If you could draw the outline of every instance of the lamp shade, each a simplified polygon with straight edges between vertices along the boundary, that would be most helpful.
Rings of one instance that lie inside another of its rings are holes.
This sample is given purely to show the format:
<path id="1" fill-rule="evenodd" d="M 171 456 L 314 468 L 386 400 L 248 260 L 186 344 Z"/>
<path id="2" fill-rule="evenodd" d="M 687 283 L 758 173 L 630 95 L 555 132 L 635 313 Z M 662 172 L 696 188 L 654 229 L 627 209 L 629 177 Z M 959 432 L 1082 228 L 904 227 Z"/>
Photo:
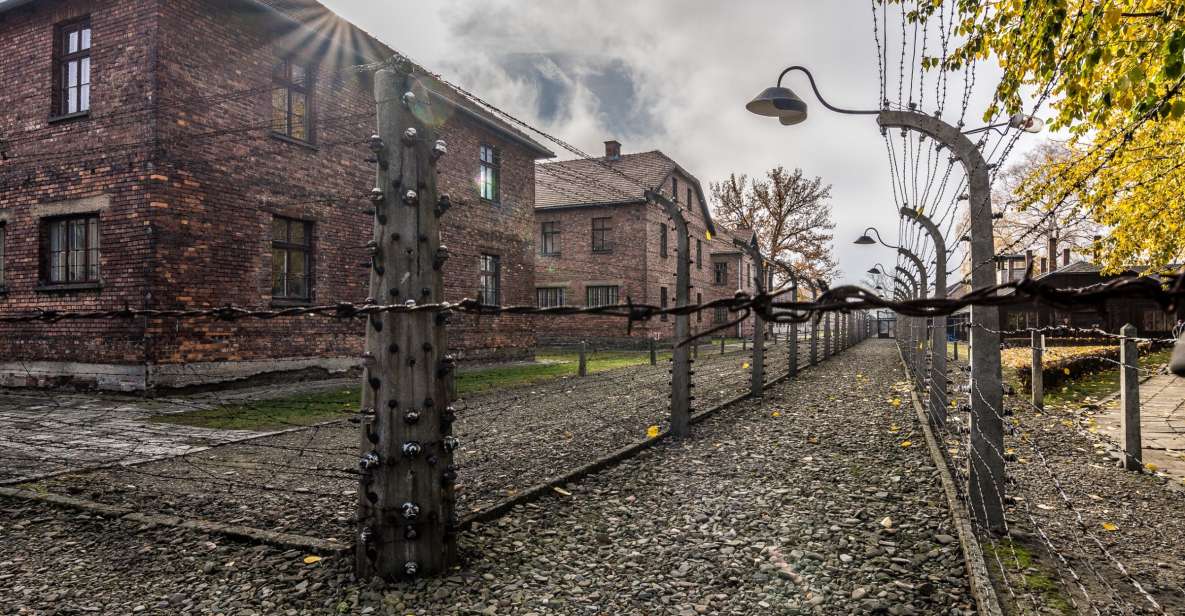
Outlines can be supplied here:
<path id="1" fill-rule="evenodd" d="M 879 269 L 876 267 L 872 267 L 874 268 L 870 268 L 867 272 L 870 274 L 879 274 L 881 273 Z"/>
<path id="2" fill-rule="evenodd" d="M 791 125 L 799 123 L 805 120 L 807 116 L 807 104 L 786 87 L 771 87 L 764 90 L 746 105 L 746 109 L 752 113 L 764 116 L 777 117 L 783 125 Z"/>
<path id="3" fill-rule="evenodd" d="M 871 245 L 876 244 L 876 241 L 868 235 L 864 234 L 857 238 L 854 242 L 854 244 L 861 245 Z"/>

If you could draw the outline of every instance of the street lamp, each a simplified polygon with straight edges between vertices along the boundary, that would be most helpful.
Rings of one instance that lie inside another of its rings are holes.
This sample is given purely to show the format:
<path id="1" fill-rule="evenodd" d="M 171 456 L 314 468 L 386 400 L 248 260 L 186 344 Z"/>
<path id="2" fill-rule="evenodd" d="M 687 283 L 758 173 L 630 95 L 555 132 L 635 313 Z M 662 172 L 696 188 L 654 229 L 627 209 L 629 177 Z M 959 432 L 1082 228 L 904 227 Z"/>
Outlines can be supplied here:
<path id="1" fill-rule="evenodd" d="M 994 283 L 994 241 L 991 204 L 989 167 L 978 147 L 959 129 L 934 116 L 912 110 L 853 110 L 837 108 L 823 99 L 810 72 L 802 66 L 791 66 L 780 73 L 776 87 L 767 89 L 746 105 L 748 110 L 759 115 L 777 117 L 783 125 L 792 125 L 805 121 L 808 108 L 801 98 L 780 84 L 787 73 L 798 70 L 806 74 L 816 98 L 827 108 L 838 113 L 858 115 L 875 115 L 881 129 L 898 128 L 920 132 L 946 147 L 962 164 L 968 177 L 968 194 L 970 221 L 970 257 L 972 261 L 971 281 L 974 288 L 986 288 Z M 999 346 L 999 311 L 993 306 L 973 306 L 971 311 L 972 333 L 971 429 L 972 459 L 968 489 L 972 512 L 977 524 L 991 532 L 1002 532 L 1005 528 L 1004 508 L 1005 480 L 1003 452 L 1003 399 Z M 1007 126 L 1033 133 L 1041 129 L 1041 124 L 1036 118 L 1013 116 Z M 999 129 L 993 126 L 969 132 Z M 1185 357 L 1180 368 L 1185 372 Z"/>

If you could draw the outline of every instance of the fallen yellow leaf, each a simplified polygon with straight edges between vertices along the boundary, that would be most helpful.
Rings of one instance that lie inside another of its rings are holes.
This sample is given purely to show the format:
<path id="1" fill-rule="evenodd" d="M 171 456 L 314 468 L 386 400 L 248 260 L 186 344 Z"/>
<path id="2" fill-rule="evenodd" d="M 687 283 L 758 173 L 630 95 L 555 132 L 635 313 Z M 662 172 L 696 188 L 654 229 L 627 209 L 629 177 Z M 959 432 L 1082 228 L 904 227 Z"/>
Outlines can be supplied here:
<path id="1" fill-rule="evenodd" d="M 1120 528 L 1115 524 L 1110 522 L 1106 522 L 1102 524 L 1104 530 L 1111 532 L 1117 531 Z"/>
<path id="2" fill-rule="evenodd" d="M 781 416 L 781 415 L 780 411 L 773 411 L 771 414 L 771 416 L 776 418 Z"/>
<path id="3" fill-rule="evenodd" d="M 1158 466 L 1156 464 L 1152 463 L 1147 463 L 1143 466 L 1150 472 L 1154 473 L 1158 470 Z"/>
<path id="4" fill-rule="evenodd" d="M 647 428 L 646 434 L 648 438 L 656 438 L 659 434 L 659 426 L 653 425 Z"/>
<path id="5" fill-rule="evenodd" d="M 890 517 L 887 516 L 881 520 L 880 523 L 884 528 L 891 528 L 893 523 Z"/>
<path id="6" fill-rule="evenodd" d="M 908 440 L 904 441 L 899 445 L 902 447 L 907 448 L 912 446 L 912 442 Z"/>
<path id="7" fill-rule="evenodd" d="M 322 557 L 314 555 L 309 555 L 304 558 L 303 561 L 306 564 L 314 564 L 320 562 L 322 559 Z"/>
<path id="8" fill-rule="evenodd" d="M 1063 371 L 1065 375 L 1069 375 L 1071 374 L 1071 370 L 1068 368 L 1064 368 Z"/>
<path id="9" fill-rule="evenodd" d="M 750 368 L 750 364 L 748 362 L 744 362 L 742 365 L 743 370 L 744 369 L 746 369 Z"/>

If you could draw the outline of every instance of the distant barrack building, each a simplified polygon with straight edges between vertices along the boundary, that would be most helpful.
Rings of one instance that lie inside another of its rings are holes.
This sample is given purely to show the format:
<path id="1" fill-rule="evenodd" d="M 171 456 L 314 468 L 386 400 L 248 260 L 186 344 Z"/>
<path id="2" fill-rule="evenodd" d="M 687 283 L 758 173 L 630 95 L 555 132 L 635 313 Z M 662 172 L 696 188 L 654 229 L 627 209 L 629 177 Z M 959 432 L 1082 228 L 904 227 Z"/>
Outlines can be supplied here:
<path id="1" fill-rule="evenodd" d="M 675 230 L 663 207 L 647 198 L 647 191 L 655 191 L 677 203 L 686 217 L 690 238 L 691 303 L 700 303 L 733 296 L 738 290 L 751 293 L 755 290 L 753 263 L 734 245 L 734 238 L 748 242 L 753 234 L 748 230 L 718 228 L 717 236 L 709 237 L 707 231 L 711 214 L 699 180 L 660 150 L 623 155 L 619 141 L 606 141 L 604 157 L 540 163 L 536 173 L 536 303 L 541 306 L 593 306 L 630 301 L 664 307 L 675 306 L 677 243 Z M 541 342 L 600 341 L 623 344 L 648 338 L 669 339 L 673 334 L 673 318 L 635 323 L 629 333 L 619 319 L 607 317 L 558 320 L 539 319 L 537 332 Z M 692 314 L 690 326 L 695 334 L 736 317 L 723 309 Z M 734 336 L 751 333 L 752 319 L 724 333 Z"/>
<path id="2" fill-rule="evenodd" d="M 0 7 L 0 312 L 11 313 L 33 308 L 86 309 L 240 306 L 261 308 L 365 301 L 373 217 L 367 197 L 376 177 L 367 140 L 375 129 L 372 71 L 395 52 L 313 0 L 107 0 L 7 0 Z M 0 385 L 81 384 L 128 391 L 226 381 L 267 373 L 304 370 L 339 371 L 358 365 L 365 329 L 360 321 L 288 318 L 262 322 L 176 321 L 147 319 L 60 324 L 0 324 Z M 480 296 L 494 304 L 534 303 L 535 160 L 554 156 L 549 150 L 441 83 L 428 79 L 422 91 L 450 153 L 439 163 L 441 192 L 450 194 L 454 205 L 444 218 L 446 300 Z M 448 346 L 462 359 L 530 358 L 536 342 L 531 317 L 452 317 Z"/>

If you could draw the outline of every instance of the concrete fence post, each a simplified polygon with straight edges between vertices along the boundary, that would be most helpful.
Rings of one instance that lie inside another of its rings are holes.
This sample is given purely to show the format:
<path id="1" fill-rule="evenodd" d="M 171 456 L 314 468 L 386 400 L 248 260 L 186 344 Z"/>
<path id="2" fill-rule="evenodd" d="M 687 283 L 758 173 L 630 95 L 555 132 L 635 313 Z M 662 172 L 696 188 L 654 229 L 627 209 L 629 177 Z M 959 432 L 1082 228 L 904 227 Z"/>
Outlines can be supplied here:
<path id="1" fill-rule="evenodd" d="M 676 437 L 683 437 L 689 434 L 690 427 L 691 381 L 691 351 L 684 342 L 690 337 L 690 317 L 686 314 L 676 314 L 675 320 L 671 375 L 671 403 L 670 432 Z M 690 301 L 690 267 L 691 261 L 689 231 L 680 206 L 656 191 L 651 190 L 646 192 L 648 199 L 662 206 L 675 228 L 676 241 L 676 307 L 686 307 Z"/>
<path id="2" fill-rule="evenodd" d="M 798 371 L 798 328 L 796 322 L 791 322 L 789 327 L 788 342 L 788 356 L 789 360 L 788 367 L 788 372 L 791 377 L 796 376 Z M 797 286 L 795 285 L 791 291 L 791 302 L 797 302 Z"/>
<path id="3" fill-rule="evenodd" d="M 820 321 L 813 318 L 808 321 L 810 325 L 810 340 L 809 365 L 813 366 L 817 364 L 819 360 L 818 351 L 818 333 Z"/>
<path id="4" fill-rule="evenodd" d="M 1122 338 L 1120 351 L 1121 371 L 1121 381 L 1120 386 L 1122 415 L 1121 420 L 1123 453 L 1124 457 L 1122 464 L 1123 468 L 1130 471 L 1138 471 L 1143 467 L 1142 458 L 1141 428 L 1139 386 L 1139 368 L 1138 347 L 1136 339 L 1137 329 L 1133 324 L 1126 324 L 1121 331 Z"/>
<path id="5" fill-rule="evenodd" d="M 824 313 L 823 330 L 823 359 L 826 360 L 832 355 L 831 334 L 831 313 Z"/>
<path id="6" fill-rule="evenodd" d="M 657 365 L 657 359 L 656 340 L 653 338 L 649 338 L 649 355 L 650 365 L 654 366 Z"/>
<path id="7" fill-rule="evenodd" d="M 1032 359 L 1031 362 L 1031 401 L 1034 407 L 1040 409 L 1044 409 L 1043 396 L 1044 398 L 1043 367 L 1043 352 L 1044 348 L 1043 337 L 1038 331 L 1032 331 L 1031 336 Z"/>
<path id="8" fill-rule="evenodd" d="M 720 338 L 720 354 L 724 356 L 725 352 L 726 337 L 722 335 Z"/>
<path id="9" fill-rule="evenodd" d="M 457 473 L 452 458 L 459 441 L 451 434 L 456 412 L 450 401 L 455 361 L 446 348 L 447 312 L 378 312 L 365 319 L 366 332 L 356 521 L 355 572 L 359 579 L 378 577 L 393 581 L 445 573 L 457 560 L 454 485 Z M 440 218 L 452 204 L 437 188 L 437 162 L 448 150 L 418 112 L 434 103 L 413 93 L 419 83 L 410 66 L 402 62 L 394 68 L 377 71 L 374 82 L 378 132 L 369 140 L 376 168 L 376 186 L 369 197 L 373 205 L 373 238 L 367 245 L 372 264 L 369 279 L 369 302 L 414 305 L 444 302 L 443 267 L 449 251 L 440 241 Z"/>
<path id="10" fill-rule="evenodd" d="M 581 340 L 578 351 L 578 376 L 583 377 L 587 376 L 587 363 L 586 359 L 587 349 L 587 342 Z"/>

